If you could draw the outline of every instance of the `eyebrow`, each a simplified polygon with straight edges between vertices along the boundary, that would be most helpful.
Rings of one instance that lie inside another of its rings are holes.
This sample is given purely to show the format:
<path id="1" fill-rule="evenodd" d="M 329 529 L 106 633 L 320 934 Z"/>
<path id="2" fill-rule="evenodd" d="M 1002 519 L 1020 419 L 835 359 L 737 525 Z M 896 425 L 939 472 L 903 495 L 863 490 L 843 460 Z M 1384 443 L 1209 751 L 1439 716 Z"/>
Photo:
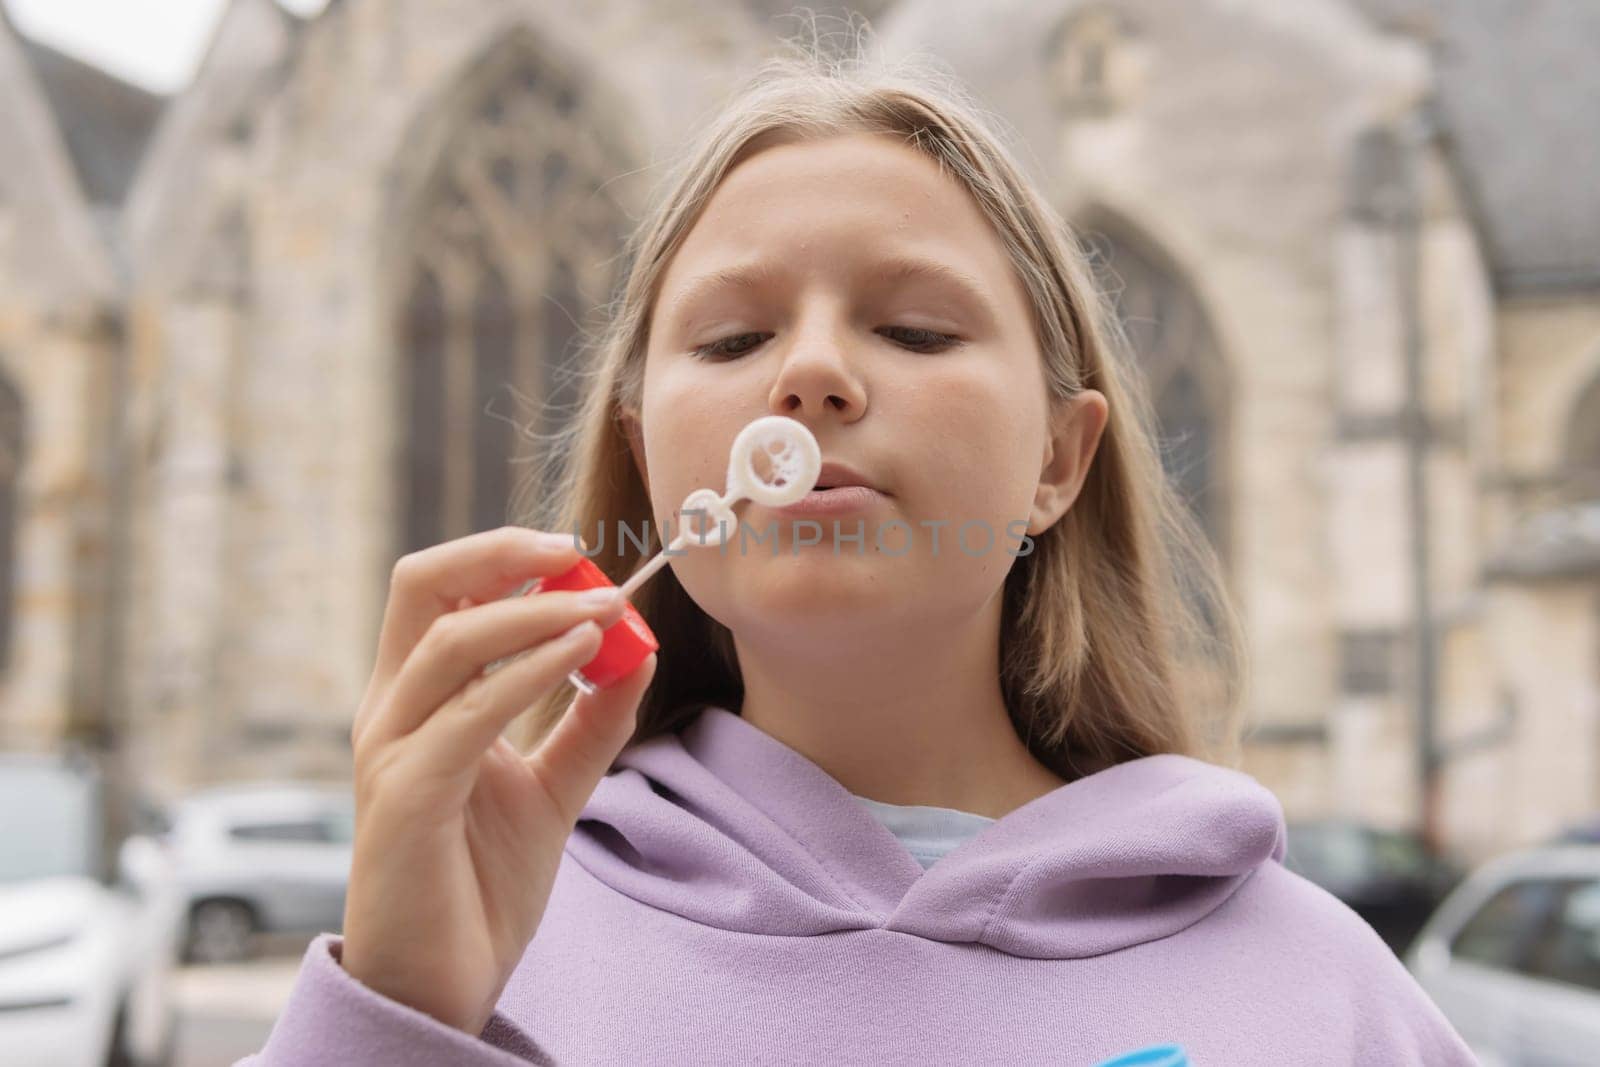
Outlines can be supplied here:
<path id="1" fill-rule="evenodd" d="M 948 288 L 980 315 L 992 320 L 995 314 L 994 306 L 987 294 L 987 287 L 969 274 L 935 260 L 915 257 L 893 256 L 874 263 L 870 270 L 872 279 L 877 282 L 928 281 Z M 681 319 L 684 311 L 724 289 L 747 290 L 766 288 L 781 280 L 785 272 L 781 265 L 772 261 L 756 261 L 713 270 L 697 276 L 685 283 L 680 292 L 670 303 L 669 314 L 675 321 Z"/>

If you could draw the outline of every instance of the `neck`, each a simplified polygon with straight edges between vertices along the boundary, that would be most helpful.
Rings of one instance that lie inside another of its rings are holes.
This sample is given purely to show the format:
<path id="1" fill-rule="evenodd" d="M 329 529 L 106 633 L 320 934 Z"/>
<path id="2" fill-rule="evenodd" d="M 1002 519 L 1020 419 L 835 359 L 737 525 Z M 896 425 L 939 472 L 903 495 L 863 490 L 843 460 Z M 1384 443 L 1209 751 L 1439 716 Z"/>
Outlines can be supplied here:
<path id="1" fill-rule="evenodd" d="M 978 615 L 950 624 L 926 619 L 903 626 L 879 625 L 868 633 L 837 628 L 810 641 L 790 630 L 734 637 L 744 684 L 743 718 L 813 761 L 852 793 L 889 803 L 942 806 L 997 818 L 1065 783 L 1035 758 L 1019 738 L 1009 718 L 999 681 L 999 596 Z"/>

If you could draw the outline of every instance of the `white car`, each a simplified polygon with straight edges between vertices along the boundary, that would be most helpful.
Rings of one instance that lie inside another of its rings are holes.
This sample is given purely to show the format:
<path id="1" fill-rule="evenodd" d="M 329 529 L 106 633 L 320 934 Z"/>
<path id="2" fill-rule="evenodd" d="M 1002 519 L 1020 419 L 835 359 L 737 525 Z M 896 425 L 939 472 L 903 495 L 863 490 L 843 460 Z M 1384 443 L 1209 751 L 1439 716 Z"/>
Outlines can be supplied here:
<path id="1" fill-rule="evenodd" d="M 87 761 L 64 757 L 0 754 L 0 1063 L 48 1067 L 100 1067 L 107 1064 L 156 1064 L 171 1058 L 176 1029 L 171 987 L 182 908 L 160 845 L 149 837 L 129 837 L 111 862 L 106 841 L 107 795 L 101 777 Z"/>
<path id="2" fill-rule="evenodd" d="M 353 801 L 350 786 L 282 782 L 245 784 L 214 788 L 190 795 L 173 808 L 170 838 L 188 914 L 184 958 L 199 962 L 220 962 L 248 957 L 256 933 L 310 934 L 340 931 L 353 842 Z"/>
<path id="3" fill-rule="evenodd" d="M 1536 849 L 1496 859 L 1473 874 L 1442 902 L 1407 952 L 1406 962 L 1411 971 L 1486 1067 L 1587 1067 L 1600 1062 L 1600 845 L 1574 845 Z"/>

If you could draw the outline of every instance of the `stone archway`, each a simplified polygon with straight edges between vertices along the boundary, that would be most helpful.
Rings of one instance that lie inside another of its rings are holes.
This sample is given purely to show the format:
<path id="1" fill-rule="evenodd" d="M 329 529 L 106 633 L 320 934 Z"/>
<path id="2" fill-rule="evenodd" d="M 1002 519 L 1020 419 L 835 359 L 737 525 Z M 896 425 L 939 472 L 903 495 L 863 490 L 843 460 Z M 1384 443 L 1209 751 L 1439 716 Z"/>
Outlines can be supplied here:
<path id="1" fill-rule="evenodd" d="M 505 523 L 513 492 L 540 492 L 540 486 L 517 485 L 530 445 L 556 431 L 577 400 L 576 359 L 586 313 L 609 297 L 625 214 L 605 186 L 626 169 L 625 156 L 603 133 L 616 118 L 594 102 L 581 77 L 525 30 L 496 43 L 423 120 L 433 131 L 406 144 L 432 143 L 425 159 L 407 161 L 418 178 L 399 215 L 405 236 L 397 245 L 392 322 L 397 370 L 399 554 Z"/>
<path id="2" fill-rule="evenodd" d="M 1133 225 L 1097 210 L 1075 228 L 1091 252 L 1097 283 L 1110 295 L 1150 393 L 1157 418 L 1163 467 L 1224 562 L 1230 562 L 1232 545 L 1231 382 L 1215 331 L 1199 298 L 1178 267 Z"/>

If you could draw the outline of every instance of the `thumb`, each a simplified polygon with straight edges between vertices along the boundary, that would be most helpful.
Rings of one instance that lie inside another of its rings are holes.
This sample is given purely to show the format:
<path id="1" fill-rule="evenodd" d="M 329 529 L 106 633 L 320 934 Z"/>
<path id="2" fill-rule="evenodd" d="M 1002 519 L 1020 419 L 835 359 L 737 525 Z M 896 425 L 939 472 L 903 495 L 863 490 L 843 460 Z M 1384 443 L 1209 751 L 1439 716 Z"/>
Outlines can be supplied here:
<path id="1" fill-rule="evenodd" d="M 539 776 L 571 828 L 598 784 L 636 728 L 638 708 L 655 672 L 658 657 L 652 653 L 641 665 L 611 688 L 588 694 L 580 692 L 538 746 L 524 758 Z"/>

